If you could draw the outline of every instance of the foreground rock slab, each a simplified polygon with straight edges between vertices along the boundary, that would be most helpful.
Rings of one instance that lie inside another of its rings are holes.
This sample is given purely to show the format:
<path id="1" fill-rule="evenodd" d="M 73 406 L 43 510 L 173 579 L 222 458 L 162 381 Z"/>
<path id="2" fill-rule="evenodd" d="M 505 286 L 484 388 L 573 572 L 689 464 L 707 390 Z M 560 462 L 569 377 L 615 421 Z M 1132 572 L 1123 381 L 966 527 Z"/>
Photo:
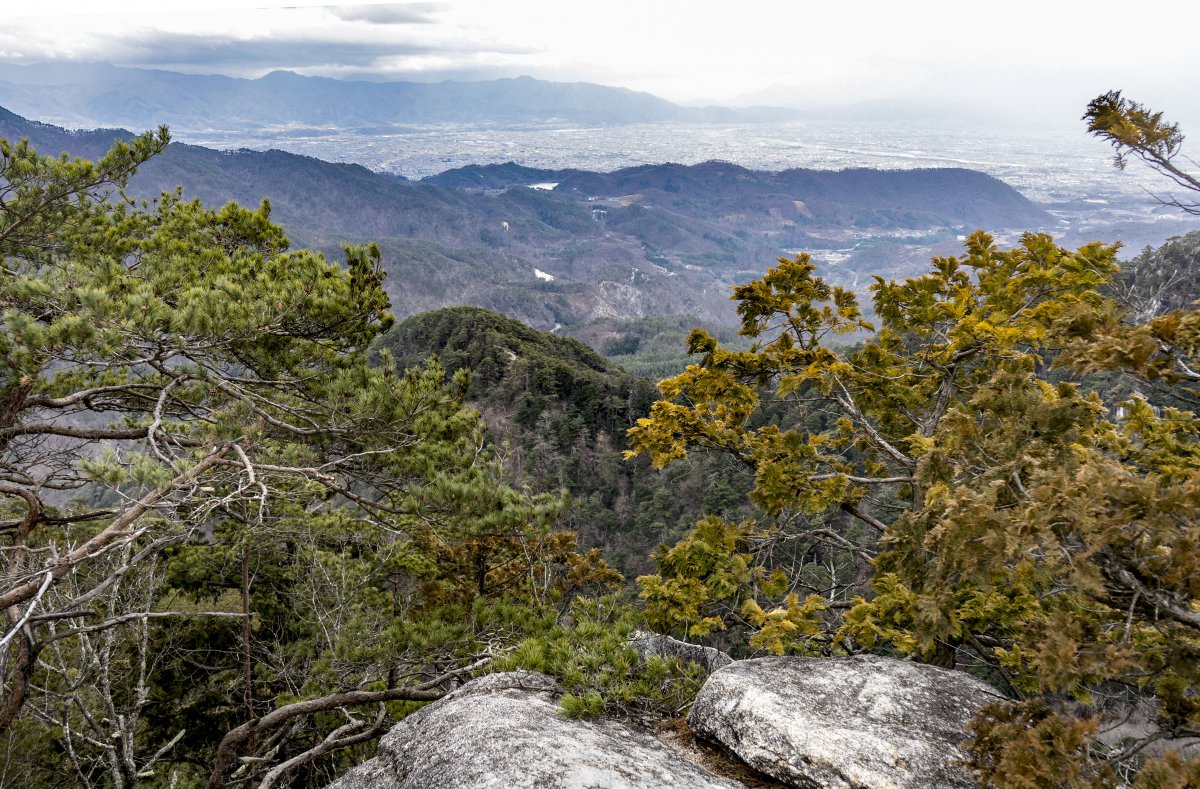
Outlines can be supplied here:
<path id="1" fill-rule="evenodd" d="M 381 740 L 377 757 L 348 772 L 328 789 L 540 789 L 642 789 L 677 787 L 691 789 L 733 789 L 744 785 L 715 776 L 685 760 L 651 733 L 612 721 L 584 721 L 565 718 L 557 708 L 558 688 L 553 679 L 530 671 L 483 676 L 404 719 Z"/>
<path id="2" fill-rule="evenodd" d="M 964 755 L 959 746 L 965 736 L 964 725 L 981 706 L 999 699 L 995 689 L 963 673 L 887 658 L 863 655 L 846 658 L 820 659 L 785 657 L 738 661 L 712 674 L 701 690 L 687 722 L 697 735 L 722 744 L 752 767 L 787 784 L 805 789 L 918 789 L 977 786 L 962 765 Z"/>

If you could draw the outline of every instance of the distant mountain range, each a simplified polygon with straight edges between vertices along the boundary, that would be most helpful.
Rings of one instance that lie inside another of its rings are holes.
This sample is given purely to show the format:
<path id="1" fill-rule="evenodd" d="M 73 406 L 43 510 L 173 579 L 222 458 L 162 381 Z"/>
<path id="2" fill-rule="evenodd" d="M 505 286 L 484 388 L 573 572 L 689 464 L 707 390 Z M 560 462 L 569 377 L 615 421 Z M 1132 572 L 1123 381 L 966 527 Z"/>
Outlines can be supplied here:
<path id="1" fill-rule="evenodd" d="M 551 122 L 614 124 L 697 121 L 707 122 L 793 118 L 800 114 L 796 110 L 701 108 L 682 107 L 646 93 L 588 83 L 556 83 L 525 77 L 472 82 L 368 82 L 302 76 L 288 71 L 275 71 L 255 80 L 116 67 L 107 64 L 53 63 L 26 66 L 0 63 L 0 104 L 25 116 L 42 118 L 67 127 L 121 126 L 140 129 L 165 124 L 180 131 L 245 130 L 270 127 L 369 129 L 417 124 L 476 123 L 528 126 Z"/>
<path id="2" fill-rule="evenodd" d="M 721 218 L 744 225 L 764 216 L 781 221 L 785 227 L 832 225 L 864 221 L 864 213 L 871 212 L 877 226 L 903 227 L 958 226 L 985 224 L 997 227 L 1023 227 L 1040 225 L 1049 219 L 1043 210 L 1000 181 L 979 171 L 956 168 L 885 170 L 858 168 L 837 171 L 794 168 L 778 172 L 755 171 L 728 162 L 710 161 L 695 165 L 665 164 L 635 166 L 608 173 L 527 168 L 511 163 L 463 167 L 425 178 L 421 182 L 461 189 L 500 190 L 523 184 L 554 183 L 554 191 L 622 199 L 622 203 L 654 206 L 692 218 Z M 763 231 L 771 231 L 775 223 L 769 222 Z"/>
<path id="3" fill-rule="evenodd" d="M 129 187 L 133 195 L 150 197 L 182 185 L 185 195 L 216 205 L 233 199 L 252 206 L 269 196 L 275 218 L 296 242 L 340 257 L 340 243 L 376 240 L 384 251 L 394 309 L 403 316 L 453 304 L 472 304 L 501 312 L 540 328 L 564 327 L 597 347 L 623 335 L 622 322 L 653 316 L 688 316 L 714 327 L 736 323 L 729 287 L 756 276 L 787 250 L 809 249 L 826 255 L 826 274 L 850 284 L 869 273 L 904 274 L 907 256 L 927 260 L 930 252 L 954 252 L 959 234 L 978 228 L 1037 228 L 1053 222 L 1047 214 L 1006 184 L 981 173 L 959 169 L 895 171 L 754 171 L 719 161 L 690 166 L 671 164 L 630 168 L 611 173 L 537 170 L 509 164 L 463 167 L 419 182 L 279 151 L 222 151 L 176 143 L 141 169 Z M 72 132 L 0 110 L 0 137 L 28 137 L 42 153 L 99 156 L 123 130 Z"/>

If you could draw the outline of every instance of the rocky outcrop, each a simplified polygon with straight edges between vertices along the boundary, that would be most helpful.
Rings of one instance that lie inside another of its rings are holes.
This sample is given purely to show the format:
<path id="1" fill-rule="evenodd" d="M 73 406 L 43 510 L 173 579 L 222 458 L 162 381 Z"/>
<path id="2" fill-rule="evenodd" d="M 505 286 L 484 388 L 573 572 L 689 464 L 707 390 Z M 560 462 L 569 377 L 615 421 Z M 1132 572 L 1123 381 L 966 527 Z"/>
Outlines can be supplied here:
<path id="1" fill-rule="evenodd" d="M 995 690 L 965 674 L 900 660 L 866 655 L 835 659 L 765 658 L 732 662 L 718 651 L 638 632 L 630 641 L 643 654 L 673 656 L 715 668 L 696 699 L 686 727 L 681 719 L 664 723 L 656 733 L 612 720 L 573 720 L 559 711 L 560 685 L 551 677 L 531 672 L 493 674 L 475 680 L 404 719 L 382 739 L 377 757 L 347 773 L 330 789 L 632 789 L 656 787 L 720 788 L 792 786 L 806 789 L 916 789 L 976 786 L 963 766 L 962 742 L 966 723 L 982 705 L 998 699 Z"/>
<path id="2" fill-rule="evenodd" d="M 472 681 L 440 700 L 405 718 L 380 741 L 378 756 L 341 777 L 329 789 L 535 789 L 644 789 L 675 787 L 691 789 L 733 789 L 744 784 L 714 776 L 686 760 L 650 732 L 613 721 L 588 721 L 565 718 L 558 708 L 558 685 L 553 679 L 531 671 L 489 675 Z"/>
<path id="3" fill-rule="evenodd" d="M 710 673 L 734 662 L 728 655 L 714 648 L 685 642 L 663 635 L 646 631 L 636 630 L 629 637 L 629 645 L 644 658 L 653 655 L 664 658 L 677 658 L 685 663 L 693 663 L 699 665 L 706 671 Z"/>
<path id="4" fill-rule="evenodd" d="M 751 766 L 789 785 L 808 789 L 925 789 L 929 787 L 972 787 L 977 786 L 961 765 L 965 724 L 980 707 L 998 698 L 995 691 L 967 674 L 889 658 L 863 655 L 840 659 L 771 658 L 738 661 L 712 674 L 698 695 L 688 721 L 695 734 L 719 742 Z"/>

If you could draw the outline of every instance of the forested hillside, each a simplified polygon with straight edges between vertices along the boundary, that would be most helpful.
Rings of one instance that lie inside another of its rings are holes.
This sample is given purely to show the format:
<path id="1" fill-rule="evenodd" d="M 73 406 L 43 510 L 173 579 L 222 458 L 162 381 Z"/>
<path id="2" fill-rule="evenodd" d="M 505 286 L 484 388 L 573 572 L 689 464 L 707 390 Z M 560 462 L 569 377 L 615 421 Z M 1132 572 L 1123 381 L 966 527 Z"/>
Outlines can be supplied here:
<path id="1" fill-rule="evenodd" d="M 546 494 L 566 490 L 573 500 L 566 520 L 585 546 L 603 548 L 606 557 L 632 576 L 649 568 L 649 555 L 660 543 L 676 541 L 701 517 L 708 514 L 739 517 L 750 512 L 745 499 L 751 480 L 745 469 L 716 456 L 699 459 L 667 472 L 654 471 L 647 460 L 627 461 L 622 456 L 628 448 L 626 432 L 645 416 L 658 395 L 654 380 L 625 373 L 579 341 L 532 329 L 517 321 L 479 308 L 461 307 L 428 312 L 399 322 L 376 341 L 376 351 L 390 351 L 401 368 L 421 365 L 433 353 L 450 375 L 459 370 L 470 371 L 469 402 L 480 410 L 489 428 L 489 441 L 500 448 L 510 483 Z"/>
<path id="2" fill-rule="evenodd" d="M 184 196 L 217 206 L 233 199 L 246 206 L 270 198 L 272 220 L 281 223 L 294 243 L 338 256 L 341 243 L 376 243 L 382 251 L 392 309 L 401 316 L 465 302 L 510 315 L 544 330 L 559 326 L 598 347 L 626 333 L 623 325 L 648 317 L 684 319 L 718 330 L 737 327 L 728 287 L 757 275 L 787 249 L 856 247 L 852 263 L 830 274 L 841 279 L 907 270 L 910 257 L 932 245 L 952 248 L 963 229 L 1041 226 L 1050 217 L 1010 187 L 986 175 L 958 169 L 920 171 L 756 172 L 722 163 L 629 168 L 612 173 L 545 173 L 502 165 L 472 168 L 417 182 L 278 151 L 220 151 L 174 143 L 140 169 L 127 188 L 130 196 L 150 198 L 182 186 Z M 70 132 L 0 112 L 0 136 L 29 139 L 40 150 L 99 156 L 116 137 L 129 138 L 121 131 Z M 880 251 L 857 243 L 863 234 L 899 234 Z M 553 190 L 526 188 L 552 175 Z"/>
<path id="3" fill-rule="evenodd" d="M 1115 294 L 1142 319 L 1148 319 L 1165 312 L 1187 308 L 1200 297 L 1200 232 L 1194 231 L 1183 236 L 1172 238 L 1158 248 L 1145 248 L 1140 253 L 1123 263 L 1121 272 L 1114 283 Z"/>

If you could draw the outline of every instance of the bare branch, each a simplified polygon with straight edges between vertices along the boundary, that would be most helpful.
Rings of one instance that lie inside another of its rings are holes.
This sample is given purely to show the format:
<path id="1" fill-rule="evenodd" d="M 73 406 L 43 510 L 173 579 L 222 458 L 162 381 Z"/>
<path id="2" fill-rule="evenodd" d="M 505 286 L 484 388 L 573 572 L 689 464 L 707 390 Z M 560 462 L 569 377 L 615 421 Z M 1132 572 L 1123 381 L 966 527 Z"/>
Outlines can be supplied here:
<path id="1" fill-rule="evenodd" d="M 0 441 L 23 435 L 49 435 L 90 440 L 132 440 L 146 438 L 149 427 L 119 428 L 80 428 L 53 422 L 43 422 L 25 425 L 17 425 L 0 430 Z"/>
<path id="2" fill-rule="evenodd" d="M 837 376 L 833 376 L 833 380 L 841 393 L 834 396 L 846 413 L 865 430 L 874 445 L 907 468 L 915 468 L 916 461 L 895 447 L 883 437 L 854 401 L 853 397 L 845 385 Z"/>
<path id="3" fill-rule="evenodd" d="M 863 477 L 839 473 L 823 473 L 807 478 L 812 481 L 824 481 L 837 478 L 843 478 L 856 484 L 875 485 L 892 484 L 911 483 L 915 480 L 910 476 L 876 477 Z"/>
<path id="4" fill-rule="evenodd" d="M 60 559 L 48 571 L 56 581 L 81 562 L 103 553 L 108 546 L 124 534 L 126 529 L 162 500 L 173 492 L 191 484 L 220 461 L 229 450 L 230 443 L 217 448 L 194 467 L 184 472 L 165 485 L 150 492 L 127 509 L 96 535 Z M 29 599 L 37 592 L 38 581 L 32 580 L 0 593 L 0 610 Z"/>
<path id="5" fill-rule="evenodd" d="M 819 528 L 808 531 L 812 536 L 822 539 L 843 549 L 852 552 L 864 561 L 869 563 L 874 559 L 874 555 L 861 546 L 856 545 L 840 535 L 828 529 Z"/>
<path id="6" fill-rule="evenodd" d="M 121 385 L 95 387 L 78 391 L 62 397 L 56 398 L 42 395 L 27 397 L 25 406 L 60 409 L 88 401 L 100 395 L 136 392 L 140 390 L 156 391 L 159 387 L 149 384 L 127 384 Z"/>
<path id="7" fill-rule="evenodd" d="M 44 580 L 23 616 L 13 625 L 8 634 L 2 639 L 0 639 L 0 649 L 4 648 L 28 622 L 34 610 L 41 599 L 52 583 L 53 577 L 51 571 L 46 571 Z"/>
<path id="8" fill-rule="evenodd" d="M 162 423 L 164 406 L 169 397 L 172 390 L 187 377 L 181 377 L 174 378 L 161 390 L 153 411 L 153 420 L 147 428 L 146 435 L 155 456 L 167 466 L 175 468 L 174 462 L 163 454 L 157 440 L 156 434 Z"/>
<path id="9" fill-rule="evenodd" d="M 1164 592 L 1148 588 L 1132 572 L 1113 557 L 1108 557 L 1102 565 L 1106 578 L 1145 600 L 1144 604 L 1156 614 L 1164 614 L 1172 620 L 1200 631 L 1200 613 L 1180 604 Z"/>
<path id="10" fill-rule="evenodd" d="M 160 612 L 138 612 L 116 616 L 95 624 L 56 632 L 51 636 L 39 642 L 44 645 L 63 639 L 89 633 L 104 631 L 128 622 L 152 619 L 183 618 L 199 617 L 204 618 L 227 618 L 242 619 L 244 614 L 235 612 L 217 612 L 213 611 L 201 612 L 173 611 L 164 611 Z"/>
<path id="11" fill-rule="evenodd" d="M 270 789 L 287 772 L 335 750 L 352 746 L 369 740 L 378 735 L 386 718 L 386 708 L 382 703 L 373 722 L 361 721 L 352 721 L 334 730 L 319 744 L 281 763 L 266 773 L 257 789 Z"/>
<path id="12" fill-rule="evenodd" d="M 843 511 L 853 516 L 857 519 L 876 530 L 878 533 L 882 534 L 886 532 L 889 527 L 885 523 L 864 512 L 854 505 L 847 502 L 841 504 L 840 507 Z"/>
<path id="13" fill-rule="evenodd" d="M 414 686 L 376 691 L 353 690 L 335 693 L 319 698 L 285 705 L 265 715 L 243 724 L 228 732 L 220 743 L 208 785 L 210 789 L 223 789 L 227 782 L 226 776 L 236 757 L 238 749 L 256 733 L 276 727 L 298 716 L 305 716 L 346 706 L 402 700 L 411 701 L 435 701 L 445 695 L 441 690 L 421 690 Z"/>
<path id="14" fill-rule="evenodd" d="M 186 734 L 186 729 L 181 729 L 176 735 L 150 757 L 142 766 L 136 777 L 139 778 L 148 778 L 153 776 L 152 769 L 153 765 L 163 758 Z"/>

